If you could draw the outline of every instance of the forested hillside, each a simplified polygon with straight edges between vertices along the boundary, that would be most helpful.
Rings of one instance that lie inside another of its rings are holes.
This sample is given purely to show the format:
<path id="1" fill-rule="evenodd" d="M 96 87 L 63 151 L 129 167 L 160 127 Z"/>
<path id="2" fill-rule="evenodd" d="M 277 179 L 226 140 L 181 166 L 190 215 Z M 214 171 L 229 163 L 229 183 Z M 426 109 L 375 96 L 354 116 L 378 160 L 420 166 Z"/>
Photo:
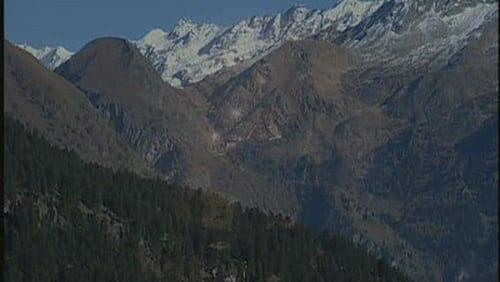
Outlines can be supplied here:
<path id="1" fill-rule="evenodd" d="M 228 202 L 218 195 L 172 186 L 159 180 L 147 180 L 127 172 L 117 172 L 81 161 L 75 153 L 58 149 L 50 145 L 36 132 L 30 133 L 19 123 L 7 118 L 5 126 L 4 218 L 6 252 L 4 278 L 8 281 L 406 281 L 401 273 L 366 252 L 346 239 L 312 232 L 281 217 L 266 215 L 254 209 L 244 209 L 238 204 Z"/>

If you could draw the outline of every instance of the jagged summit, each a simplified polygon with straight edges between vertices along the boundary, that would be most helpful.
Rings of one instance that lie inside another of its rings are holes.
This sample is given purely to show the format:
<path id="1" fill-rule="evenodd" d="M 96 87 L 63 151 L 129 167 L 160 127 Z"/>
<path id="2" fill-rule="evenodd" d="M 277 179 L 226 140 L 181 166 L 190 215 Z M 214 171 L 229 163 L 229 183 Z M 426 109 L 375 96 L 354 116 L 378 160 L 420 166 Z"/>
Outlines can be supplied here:
<path id="1" fill-rule="evenodd" d="M 409 53 L 407 61 L 398 60 L 395 64 L 410 64 L 424 60 L 426 62 L 437 57 L 436 61 L 442 63 L 462 47 L 472 35 L 478 31 L 485 21 L 499 13 L 496 1 L 490 0 L 444 1 L 394 0 L 345 0 L 334 3 L 332 7 L 321 10 L 308 8 L 302 4 L 294 5 L 282 13 L 264 16 L 254 16 L 240 21 L 227 27 L 206 23 L 197 23 L 186 17 L 181 18 L 170 32 L 157 28 L 153 29 L 140 39 L 133 42 L 151 63 L 163 80 L 176 87 L 180 87 L 200 81 L 206 77 L 228 67 L 249 65 L 277 48 L 287 41 L 314 37 L 356 49 L 377 60 L 392 60 L 391 56 L 401 57 L 401 53 Z M 52 70 L 70 57 L 70 52 L 58 54 L 32 51 L 42 61 Z"/>
<path id="2" fill-rule="evenodd" d="M 322 39 L 331 40 L 351 48 L 361 49 L 366 46 L 378 46 L 376 51 L 387 50 L 389 54 L 404 52 L 408 46 L 400 44 L 390 45 L 396 41 L 405 41 L 412 42 L 412 58 L 417 59 L 423 49 L 432 58 L 436 52 L 443 55 L 444 60 L 457 51 L 486 18 L 485 15 L 497 12 L 495 1 L 437 1 L 397 0 L 346 0 L 335 3 L 332 7 L 323 10 L 309 9 L 303 5 L 294 5 L 285 12 L 267 16 L 253 16 L 226 28 L 205 28 L 204 32 L 197 32 L 200 26 L 187 19 L 182 19 L 161 45 L 148 43 L 144 38 L 136 42 L 142 51 L 160 73 L 163 79 L 172 85 L 179 87 L 199 81 L 207 76 L 225 68 L 255 61 L 272 51 L 288 40 L 299 40 L 314 36 Z M 435 39 L 435 35 L 442 36 L 436 45 L 426 46 L 426 38 Z M 447 41 L 451 42 L 445 53 L 441 47 L 445 47 Z M 446 29 L 455 30 L 447 34 Z M 445 30 L 440 30 L 445 25 Z"/>
<path id="3" fill-rule="evenodd" d="M 283 14 L 286 16 L 297 20 L 301 19 L 299 17 L 303 16 L 306 14 L 310 11 L 306 6 L 305 4 L 294 4 Z"/>
<path id="4" fill-rule="evenodd" d="M 337 7 L 325 10 L 311 10 L 301 4 L 293 6 L 283 13 L 269 16 L 255 16 L 245 19 L 226 28 L 211 24 L 197 24 L 186 18 L 180 20 L 174 29 L 168 35 L 166 39 L 162 35 L 161 39 L 152 43 L 149 35 L 136 42 L 142 53 L 146 55 L 160 73 L 164 80 L 177 87 L 199 81 L 207 76 L 225 68 L 260 58 L 281 45 L 284 41 L 303 39 L 312 35 L 343 19 L 338 14 L 330 12 Z M 361 16 L 374 10 L 381 1 L 363 2 L 361 10 L 357 5 L 342 6 L 342 14 L 352 14 L 356 16 Z M 344 25 L 354 24 L 359 20 L 355 19 Z M 351 6 L 355 11 L 348 10 Z"/>
<path id="5" fill-rule="evenodd" d="M 178 38 L 183 36 L 194 29 L 199 25 L 187 17 L 182 17 L 177 23 L 170 34 Z"/>
<path id="6" fill-rule="evenodd" d="M 200 25 L 186 18 L 181 19 L 174 29 L 166 38 L 162 37 L 160 45 L 157 41 L 151 43 L 148 36 L 136 41 L 137 45 L 160 73 L 163 79 L 174 86 L 179 87 L 202 80 L 203 78 L 224 68 L 242 64 L 257 60 L 287 41 L 304 39 L 332 26 L 337 26 L 342 30 L 358 24 L 362 19 L 367 17 L 380 7 L 384 0 L 369 1 L 353 0 L 346 0 L 328 9 L 323 10 L 309 9 L 303 4 L 295 4 L 285 12 L 266 16 L 254 16 L 236 23 L 226 28 L 208 24 Z"/>
<path id="7" fill-rule="evenodd" d="M 46 67 L 52 70 L 56 68 L 72 56 L 74 53 L 60 46 L 55 47 L 51 47 L 45 46 L 47 47 L 37 48 L 33 47 L 26 43 L 18 44 L 16 45 L 28 52 L 43 63 Z"/>
<path id="8" fill-rule="evenodd" d="M 367 62 L 376 64 L 380 61 L 386 61 L 388 66 L 416 67 L 429 64 L 435 67 L 446 64 L 447 60 L 466 45 L 468 41 L 479 36 L 484 28 L 490 22 L 498 17 L 498 4 L 494 1 L 439 1 L 427 2 L 402 0 L 398 1 L 392 0 L 383 3 L 372 16 L 364 19 L 358 24 L 348 28 L 331 27 L 320 32 L 316 37 L 359 50 Z"/>

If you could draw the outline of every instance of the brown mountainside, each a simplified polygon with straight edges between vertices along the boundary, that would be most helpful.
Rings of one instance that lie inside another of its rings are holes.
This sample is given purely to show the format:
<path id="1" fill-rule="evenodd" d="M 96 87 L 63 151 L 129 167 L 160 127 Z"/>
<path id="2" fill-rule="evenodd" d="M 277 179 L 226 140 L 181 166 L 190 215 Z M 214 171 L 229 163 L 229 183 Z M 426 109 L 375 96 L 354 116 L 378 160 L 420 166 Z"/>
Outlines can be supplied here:
<path id="1" fill-rule="evenodd" d="M 251 171 L 242 170 L 236 161 L 222 157 L 216 149 L 217 143 L 214 137 L 215 132 L 206 114 L 207 101 L 201 96 L 190 92 L 182 92 L 164 83 L 159 76 L 135 47 L 125 40 L 116 38 L 101 38 L 91 42 L 55 71 L 70 81 L 83 91 L 94 106 L 112 121 L 116 131 L 148 161 L 150 165 L 171 181 L 195 187 L 214 188 L 240 200 L 247 204 L 259 206 L 266 209 L 290 213 L 293 208 L 293 199 L 287 198 L 285 192 L 278 190 Z"/>
<path id="2" fill-rule="evenodd" d="M 497 256 L 492 250 L 498 249 L 498 222 L 495 216 L 498 175 L 497 169 L 498 83 L 498 22 L 496 18 L 487 24 L 480 37 L 475 37 L 445 63 L 432 68 L 420 63 L 414 68 L 401 65 L 388 65 L 381 61 L 363 62 L 364 54 L 344 49 L 326 41 L 312 40 L 289 42 L 244 70 L 234 69 L 219 73 L 183 90 L 179 90 L 166 85 L 138 51 L 126 40 L 111 38 L 98 39 L 90 43 L 55 71 L 79 89 L 72 87 L 60 77 L 49 73 L 31 73 L 25 76 L 39 77 L 43 75 L 58 79 L 73 92 L 63 91 L 72 103 L 85 104 L 84 116 L 106 117 L 118 136 L 125 152 L 131 148 L 153 168 L 171 181 L 196 187 L 213 188 L 248 205 L 285 213 L 317 228 L 326 228 L 354 237 L 408 272 L 419 281 L 490 281 L 496 277 Z M 44 99 L 34 105 L 27 102 L 21 108 L 11 103 L 8 107 L 22 120 L 48 130 L 52 120 L 43 114 L 46 104 L 64 108 L 66 101 Z M 77 115 L 78 109 L 60 113 L 55 140 L 88 121 Z M 22 75 L 25 61 L 11 62 L 10 81 Z M 44 86 L 32 88 L 50 98 L 60 92 Z M 38 121 L 20 114 L 32 108 L 40 112 Z M 22 86 L 8 94 L 23 97 L 32 93 Z M 72 120 L 80 121 L 70 127 L 63 125 Z M 87 142 L 63 139 L 56 142 Z M 65 113 L 71 118 L 60 121 Z"/>
<path id="3" fill-rule="evenodd" d="M 257 172 L 295 194 L 299 205 L 299 219 L 314 226 L 329 228 L 352 235 L 392 258 L 394 262 L 419 279 L 435 281 L 473 280 L 477 278 L 488 281 L 495 277 L 496 256 L 491 250 L 497 249 L 499 243 L 495 238 L 498 229 L 494 214 L 498 174 L 496 170 L 498 136 L 495 129 L 498 123 L 498 34 L 497 19 L 493 18 L 485 26 L 481 36 L 473 39 L 441 67 L 435 68 L 386 65 L 382 62 L 366 67 L 356 55 L 324 42 L 310 40 L 286 44 L 237 76 L 214 88 L 208 96 L 211 107 L 208 114 L 217 132 L 220 152 L 229 158 L 238 160 L 245 169 Z"/>
<path id="4" fill-rule="evenodd" d="M 14 46 L 9 42 L 4 40 L 5 70 L 4 77 L 5 81 L 4 102 L 5 114 L 13 117 L 33 128 L 37 128 L 51 142 L 61 147 L 74 150 L 80 154 L 84 160 L 97 162 L 109 167 L 131 170 L 144 175 L 153 175 L 153 172 L 142 158 L 125 142 L 114 131 L 108 119 L 99 114 L 88 101 L 83 93 L 63 78 L 49 71 L 35 58 L 26 52 Z"/>

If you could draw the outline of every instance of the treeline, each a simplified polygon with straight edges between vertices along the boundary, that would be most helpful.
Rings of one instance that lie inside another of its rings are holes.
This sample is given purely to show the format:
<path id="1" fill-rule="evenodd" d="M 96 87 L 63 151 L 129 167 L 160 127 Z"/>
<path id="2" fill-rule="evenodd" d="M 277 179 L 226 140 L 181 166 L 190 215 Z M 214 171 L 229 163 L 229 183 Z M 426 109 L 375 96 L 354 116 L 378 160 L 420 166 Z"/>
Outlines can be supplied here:
<path id="1" fill-rule="evenodd" d="M 281 217 L 266 215 L 255 209 L 244 209 L 238 204 L 231 204 L 214 194 L 172 186 L 159 180 L 143 179 L 131 173 L 117 172 L 81 161 L 75 153 L 59 149 L 50 145 L 36 132 L 29 132 L 17 122 L 6 119 L 4 136 L 4 196 L 5 265 L 4 275 L 5 281 L 407 281 L 402 274 L 346 239 L 312 232 Z"/>

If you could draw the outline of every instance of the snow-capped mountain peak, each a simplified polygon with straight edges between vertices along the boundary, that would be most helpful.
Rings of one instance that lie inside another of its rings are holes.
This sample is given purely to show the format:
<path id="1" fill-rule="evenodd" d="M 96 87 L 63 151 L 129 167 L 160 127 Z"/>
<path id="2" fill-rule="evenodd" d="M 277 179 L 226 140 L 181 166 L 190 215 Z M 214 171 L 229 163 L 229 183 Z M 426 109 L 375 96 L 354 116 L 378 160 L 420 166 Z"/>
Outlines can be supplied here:
<path id="1" fill-rule="evenodd" d="M 291 40 L 299 40 L 311 37 L 333 41 L 338 44 L 359 50 L 367 56 L 378 59 L 407 58 L 411 61 L 424 61 L 424 55 L 432 59 L 437 52 L 444 54 L 443 58 L 448 57 L 467 41 L 470 35 L 477 29 L 492 15 L 498 15 L 498 3 L 494 0 L 438 0 L 432 1 L 410 0 L 344 0 L 325 10 L 309 9 L 303 5 L 295 5 L 284 12 L 273 15 L 249 17 L 227 27 L 209 23 L 198 23 L 188 18 L 181 18 L 170 32 L 156 27 L 139 40 L 132 41 L 160 74 L 163 80 L 176 87 L 180 87 L 196 82 L 227 67 L 238 65 L 248 65 L 279 47 L 285 42 Z M 49 47 L 38 49 L 25 44 L 19 46 L 32 54 L 43 62 L 48 68 L 54 69 L 73 54 L 62 47 Z"/>
<path id="2" fill-rule="evenodd" d="M 51 70 L 53 70 L 70 58 L 73 54 L 73 52 L 69 51 L 63 47 L 60 46 L 56 47 L 49 47 L 35 48 L 25 43 L 21 44 L 16 45 L 28 52 L 42 62 L 45 66 Z"/>
<path id="3" fill-rule="evenodd" d="M 337 23 L 336 30 L 342 31 L 346 29 L 351 26 L 355 26 L 361 22 L 361 20 L 367 17 L 375 12 L 385 1 L 376 0 L 374 1 L 341 1 L 338 5 L 331 9 L 326 10 L 323 12 L 323 16 L 333 22 Z"/>
<path id="4" fill-rule="evenodd" d="M 190 19 L 184 17 L 179 20 L 173 29 L 169 34 L 169 37 L 174 38 L 180 38 L 184 36 L 191 31 L 198 29 L 198 25 Z"/>
<path id="5" fill-rule="evenodd" d="M 481 32 L 481 28 L 493 19 L 498 17 L 498 3 L 493 0 L 463 0 L 459 1 L 437 0 L 429 2 L 414 0 L 387 0 L 369 17 L 361 17 L 361 21 L 350 28 L 342 29 L 332 27 L 319 33 L 316 37 L 322 39 L 333 41 L 348 48 L 355 49 L 360 53 L 364 60 L 365 65 L 377 64 L 381 61 L 385 62 L 384 66 L 398 70 L 402 68 L 414 68 L 424 65 L 431 67 L 443 66 L 451 57 L 465 46 L 471 38 L 477 37 Z"/>
<path id="6" fill-rule="evenodd" d="M 159 28 L 155 28 L 149 32 L 144 36 L 142 40 L 143 40 L 144 44 L 147 44 L 151 46 L 160 47 L 167 41 L 166 36 L 167 38 L 167 33 L 161 29 Z"/>
<path id="7" fill-rule="evenodd" d="M 299 21 L 304 20 L 304 19 L 309 11 L 309 9 L 303 4 L 295 4 L 284 13 L 285 17 L 293 21 Z"/>
<path id="8" fill-rule="evenodd" d="M 152 63 L 162 76 L 164 80 L 177 87 L 196 82 L 224 68 L 258 59 L 281 45 L 288 40 L 300 40 L 311 36 L 333 25 L 343 29 L 356 25 L 364 18 L 368 16 L 380 7 L 384 0 L 346 0 L 328 10 L 311 10 L 303 5 L 294 5 L 285 12 L 270 16 L 254 16 L 240 21 L 231 26 L 225 28 L 212 24 L 198 24 L 187 18 L 182 18 L 167 36 L 156 30 L 149 33 L 141 39 L 135 42 L 141 51 Z"/>

